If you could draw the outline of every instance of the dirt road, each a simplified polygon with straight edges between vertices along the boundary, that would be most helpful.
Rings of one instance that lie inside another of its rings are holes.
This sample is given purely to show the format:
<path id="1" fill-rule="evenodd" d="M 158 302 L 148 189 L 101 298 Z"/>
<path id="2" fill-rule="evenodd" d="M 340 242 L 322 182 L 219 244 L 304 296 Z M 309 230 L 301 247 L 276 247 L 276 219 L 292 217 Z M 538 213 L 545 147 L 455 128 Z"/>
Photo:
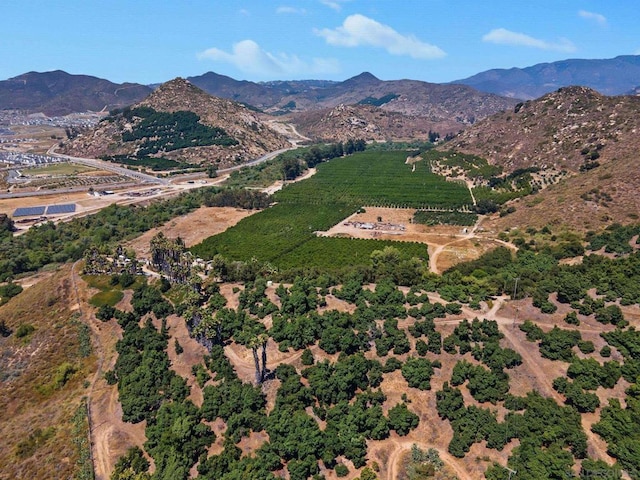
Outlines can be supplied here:
<path id="1" fill-rule="evenodd" d="M 438 448 L 438 446 L 419 443 L 412 441 L 407 441 L 393 440 L 394 451 L 390 454 L 387 464 L 386 476 L 382 478 L 389 480 L 394 480 L 399 478 L 400 470 L 404 454 L 411 449 L 414 444 L 424 450 L 432 448 L 438 450 L 440 458 L 457 476 L 459 480 L 474 480 L 459 463 L 461 461 L 454 457 L 447 452 Z"/>

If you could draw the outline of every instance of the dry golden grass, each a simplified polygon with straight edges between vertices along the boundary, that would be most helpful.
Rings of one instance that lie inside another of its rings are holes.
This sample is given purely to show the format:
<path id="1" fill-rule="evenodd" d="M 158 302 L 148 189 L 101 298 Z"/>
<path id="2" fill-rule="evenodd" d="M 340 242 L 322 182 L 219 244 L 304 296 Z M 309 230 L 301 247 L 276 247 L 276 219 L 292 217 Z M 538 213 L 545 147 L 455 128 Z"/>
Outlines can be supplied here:
<path id="1" fill-rule="evenodd" d="M 4 439 L 0 444 L 0 479 L 71 478 L 77 471 L 78 453 L 73 441 L 74 436 L 72 418 L 86 392 L 84 383 L 94 368 L 95 357 L 80 358 L 79 354 L 80 344 L 77 316 L 71 310 L 73 292 L 69 278 L 70 266 L 65 266 L 57 273 L 25 291 L 0 308 L 0 318 L 14 333 L 6 338 L 0 338 L 0 353 L 3 379 L 0 383 L 0 436 Z M 76 370 L 64 385 L 55 384 L 63 364 L 69 364 Z M 17 339 L 16 332 L 19 325 L 28 323 L 35 328 L 32 334 Z M 44 432 L 40 442 L 31 442 L 32 448 L 28 448 L 30 434 L 33 441 L 38 435 L 38 430 Z M 28 452 L 19 455 L 21 447 Z"/>

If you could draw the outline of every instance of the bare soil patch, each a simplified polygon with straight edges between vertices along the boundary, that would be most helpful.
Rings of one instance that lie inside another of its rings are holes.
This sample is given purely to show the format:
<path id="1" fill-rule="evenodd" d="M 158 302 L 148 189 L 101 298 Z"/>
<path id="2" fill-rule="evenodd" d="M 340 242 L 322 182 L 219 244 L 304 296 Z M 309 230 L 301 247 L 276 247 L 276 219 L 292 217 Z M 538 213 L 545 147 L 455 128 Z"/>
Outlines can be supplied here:
<path id="1" fill-rule="evenodd" d="M 202 362 L 203 357 L 208 353 L 205 347 L 199 344 L 195 339 L 190 336 L 184 319 L 175 315 L 170 315 L 167 319 L 167 325 L 170 337 L 168 343 L 167 353 L 171 363 L 171 367 L 175 372 L 186 380 L 191 392 L 189 398 L 197 407 L 201 407 L 203 402 L 203 393 L 192 372 L 193 366 Z M 175 345 L 176 339 L 183 349 L 182 354 L 176 354 Z"/>
<path id="2" fill-rule="evenodd" d="M 431 270 L 437 273 L 459 263 L 475 259 L 499 245 L 492 238 L 468 232 L 468 228 L 457 226 L 431 226 L 411 223 L 416 209 L 401 209 L 377 207 L 366 207 L 364 213 L 356 213 L 348 217 L 325 232 L 317 232 L 322 236 L 329 236 L 400 241 L 424 243 L 428 246 L 429 250 Z"/>
<path id="3" fill-rule="evenodd" d="M 138 257 L 145 258 L 149 256 L 151 238 L 161 231 L 168 237 L 172 238 L 181 237 L 184 241 L 187 247 L 194 245 L 211 236 L 222 232 L 234 225 L 244 218 L 257 212 L 230 207 L 201 207 L 186 215 L 175 218 L 164 225 L 150 230 L 125 245 L 135 250 Z"/>
<path id="4" fill-rule="evenodd" d="M 437 269 L 441 272 L 446 270 L 460 263 L 475 260 L 488 251 L 496 248 L 498 244 L 489 239 L 469 238 L 467 239 L 454 240 L 450 243 L 444 245 L 439 256 L 436 260 Z"/>
<path id="5" fill-rule="evenodd" d="M 400 241 L 412 241 L 426 243 L 435 243 L 435 238 L 430 242 L 426 240 L 431 236 L 446 236 L 458 234 L 462 228 L 447 226 L 428 227 L 424 225 L 411 223 L 416 209 L 400 209 L 377 207 L 365 207 L 365 212 L 354 214 L 333 227 L 326 232 L 322 232 L 322 236 L 350 236 L 356 238 L 365 238 L 384 239 Z M 344 224 L 354 222 L 374 224 L 375 223 L 399 225 L 404 226 L 404 231 L 385 229 L 366 229 Z"/>

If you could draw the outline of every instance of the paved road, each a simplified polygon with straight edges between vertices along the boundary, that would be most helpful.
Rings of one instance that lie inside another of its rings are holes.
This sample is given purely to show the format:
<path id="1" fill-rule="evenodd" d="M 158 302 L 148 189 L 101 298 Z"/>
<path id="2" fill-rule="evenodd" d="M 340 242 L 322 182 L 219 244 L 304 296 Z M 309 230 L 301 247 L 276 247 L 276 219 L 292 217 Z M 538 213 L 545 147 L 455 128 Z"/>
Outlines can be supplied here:
<path id="1" fill-rule="evenodd" d="M 50 155 L 72 162 L 89 166 L 103 170 L 107 170 L 128 177 L 133 178 L 143 183 L 167 185 L 169 184 L 169 180 L 164 178 L 160 178 L 140 172 L 121 167 L 111 162 L 100 160 L 69 156 L 51 152 Z"/>
<path id="2" fill-rule="evenodd" d="M 297 146 L 290 146 L 292 147 L 285 148 L 272 152 L 266 154 L 258 158 L 247 163 L 242 164 L 227 168 L 218 170 L 218 173 L 225 173 L 241 169 L 247 167 L 254 166 L 272 159 L 284 152 L 298 148 Z"/>
<path id="3" fill-rule="evenodd" d="M 196 173 L 188 174 L 167 178 L 160 178 L 140 172 L 121 167 L 113 163 L 102 160 L 76 157 L 55 153 L 55 146 L 48 151 L 48 154 L 71 162 L 78 163 L 96 168 L 113 172 L 133 179 L 144 184 L 153 184 L 168 185 L 186 181 L 192 179 L 202 178 L 207 174 L 201 173 Z M 77 187 L 70 187 L 51 190 L 42 190 L 27 192 L 0 193 L 0 199 L 15 198 L 22 198 L 34 196 L 40 196 L 61 193 L 67 193 L 87 191 L 89 187 L 83 186 Z M 247 163 L 223 169 L 218 170 L 218 174 L 224 174 L 250 166 L 253 166 L 271 160 L 283 152 L 297 148 L 293 146 L 268 153 Z M 118 187 L 129 187 L 139 185 L 136 183 L 117 184 Z M 101 187 L 108 187 L 106 184 Z"/>
<path id="4" fill-rule="evenodd" d="M 80 192 L 87 192 L 89 187 L 85 186 L 78 186 L 74 187 L 68 187 L 53 189 L 48 189 L 42 190 L 21 192 L 5 193 L 0 193 L 0 199 L 19 198 L 53 195 L 60 194 Z M 110 188 L 126 188 L 139 186 L 139 183 L 130 182 L 128 183 L 121 183 L 117 184 L 101 185 L 101 187 Z"/>

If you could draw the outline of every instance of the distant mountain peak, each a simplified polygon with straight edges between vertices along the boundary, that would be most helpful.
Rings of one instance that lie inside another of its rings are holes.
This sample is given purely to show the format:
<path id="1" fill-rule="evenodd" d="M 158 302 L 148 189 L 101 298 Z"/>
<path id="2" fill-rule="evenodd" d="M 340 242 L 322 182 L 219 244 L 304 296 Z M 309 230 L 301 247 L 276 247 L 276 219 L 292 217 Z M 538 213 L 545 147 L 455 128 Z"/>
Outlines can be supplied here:
<path id="1" fill-rule="evenodd" d="M 96 111 L 107 110 L 132 104 L 148 95 L 151 89 L 146 86 L 132 83 L 118 84 L 94 76 L 69 74 L 61 69 L 47 72 L 38 72 L 32 71 L 0 82 L 0 109 L 15 109 L 33 113 L 42 112 L 50 116 L 64 115 L 75 112 Z"/>
<path id="2" fill-rule="evenodd" d="M 589 87 L 605 95 L 620 95 L 628 93 L 631 89 L 637 86 L 640 79 L 640 55 L 626 55 L 608 59 L 570 59 L 547 63 L 542 63 L 524 68 L 494 69 L 479 73 L 470 77 L 452 82 L 471 86 L 481 91 L 524 100 L 538 98 L 543 95 L 569 85 L 581 85 Z"/>
<path id="3" fill-rule="evenodd" d="M 346 83 L 353 84 L 358 84 L 378 82 L 382 81 L 369 72 L 363 72 L 355 76 L 348 79 L 342 83 L 348 84 Z"/>

